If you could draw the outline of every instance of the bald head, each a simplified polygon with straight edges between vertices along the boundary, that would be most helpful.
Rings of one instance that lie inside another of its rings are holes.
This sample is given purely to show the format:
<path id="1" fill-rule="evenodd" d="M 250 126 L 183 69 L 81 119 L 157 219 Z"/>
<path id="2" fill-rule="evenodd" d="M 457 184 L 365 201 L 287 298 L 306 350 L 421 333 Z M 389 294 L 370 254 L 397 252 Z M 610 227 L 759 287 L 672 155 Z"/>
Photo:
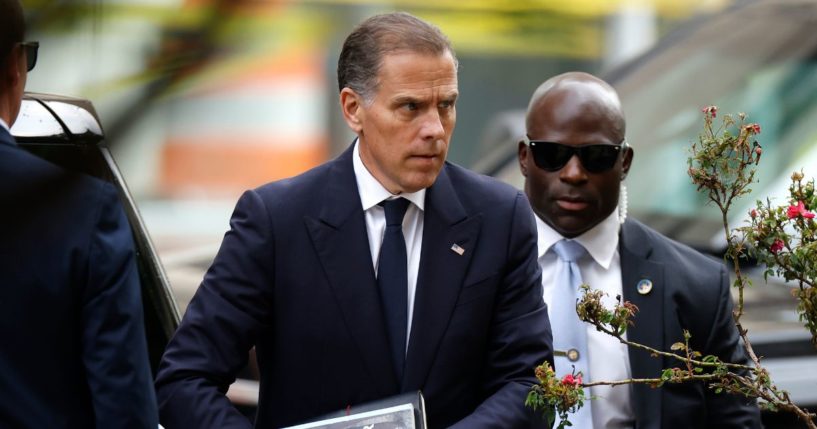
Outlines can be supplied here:
<path id="1" fill-rule="evenodd" d="M 537 128 L 544 118 L 552 119 L 556 116 L 566 117 L 570 116 L 577 120 L 581 120 L 589 113 L 592 117 L 586 117 L 587 120 L 602 118 L 613 127 L 609 131 L 618 137 L 618 141 L 623 140 L 625 133 L 625 122 L 620 100 L 614 88 L 604 81 L 590 74 L 582 72 L 568 72 L 551 78 L 542 83 L 535 91 L 532 96 L 528 108 L 526 118 L 526 128 L 530 134 L 531 130 Z"/>
<path id="2" fill-rule="evenodd" d="M 526 131 L 531 145 L 524 141 L 519 143 L 518 154 L 521 172 L 525 178 L 525 191 L 536 215 L 562 236 L 570 238 L 583 234 L 610 217 L 618 204 L 620 183 L 627 176 L 633 157 L 633 150 L 624 146 L 625 124 L 620 101 L 615 91 L 609 84 L 587 73 L 571 72 L 547 80 L 533 93 L 526 117 Z"/>

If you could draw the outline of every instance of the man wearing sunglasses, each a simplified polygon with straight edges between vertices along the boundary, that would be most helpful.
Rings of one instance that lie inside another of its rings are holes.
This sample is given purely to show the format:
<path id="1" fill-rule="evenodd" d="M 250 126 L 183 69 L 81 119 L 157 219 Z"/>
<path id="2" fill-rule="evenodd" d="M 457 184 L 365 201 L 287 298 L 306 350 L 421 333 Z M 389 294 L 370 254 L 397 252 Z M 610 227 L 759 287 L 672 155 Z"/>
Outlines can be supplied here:
<path id="1" fill-rule="evenodd" d="M 36 65 L 37 42 L 23 42 L 25 30 L 22 8 L 18 0 L 0 0 L 0 348 L 0 428 L 157 428 L 158 418 L 145 338 L 139 282 L 130 228 L 113 186 L 90 177 L 70 172 L 37 157 L 18 146 L 9 130 L 18 116 L 28 72 Z"/>
<path id="2" fill-rule="evenodd" d="M 683 329 L 691 331 L 691 347 L 705 355 L 716 355 L 727 362 L 747 362 L 731 317 L 732 305 L 725 267 L 631 219 L 626 219 L 626 199 L 622 185 L 633 160 L 633 151 L 625 140 L 625 120 L 616 91 L 605 82 L 587 73 L 571 72 L 547 80 L 534 92 L 526 115 L 526 135 L 518 145 L 518 156 L 527 194 L 537 218 L 539 262 L 542 268 L 544 299 L 549 308 L 554 340 L 556 374 L 560 376 L 581 370 L 585 382 L 659 377 L 662 369 L 677 366 L 677 362 L 655 358 L 645 352 L 628 348 L 575 316 L 575 299 L 581 295 L 577 284 L 585 283 L 608 294 L 610 306 L 618 295 L 639 306 L 633 325 L 626 333 L 627 339 L 664 350 L 683 339 Z M 760 415 L 752 400 L 716 393 L 697 382 L 652 389 L 644 384 L 590 387 L 589 394 L 595 398 L 569 418 L 576 428 L 758 428 Z"/>

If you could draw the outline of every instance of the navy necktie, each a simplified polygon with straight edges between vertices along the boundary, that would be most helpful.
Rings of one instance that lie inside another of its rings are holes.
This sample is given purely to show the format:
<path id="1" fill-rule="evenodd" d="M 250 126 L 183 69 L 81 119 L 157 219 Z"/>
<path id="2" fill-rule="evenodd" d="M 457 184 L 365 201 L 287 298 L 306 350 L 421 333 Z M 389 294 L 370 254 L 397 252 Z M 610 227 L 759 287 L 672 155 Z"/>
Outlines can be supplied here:
<path id="1" fill-rule="evenodd" d="M 386 219 L 386 227 L 380 251 L 377 280 L 386 321 L 395 372 L 398 382 L 402 381 L 405 356 L 407 329 L 407 254 L 405 241 L 402 230 L 402 222 L 409 203 L 408 199 L 399 198 L 379 203 L 384 207 Z"/>

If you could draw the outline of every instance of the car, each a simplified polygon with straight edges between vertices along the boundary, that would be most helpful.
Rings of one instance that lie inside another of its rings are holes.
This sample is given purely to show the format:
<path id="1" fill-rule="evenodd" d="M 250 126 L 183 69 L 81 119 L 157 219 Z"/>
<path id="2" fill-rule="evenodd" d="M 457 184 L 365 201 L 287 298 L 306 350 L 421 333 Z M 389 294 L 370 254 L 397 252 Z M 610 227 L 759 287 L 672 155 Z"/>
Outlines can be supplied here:
<path id="1" fill-rule="evenodd" d="M 154 379 L 164 350 L 180 323 L 180 312 L 165 270 L 134 200 L 107 144 L 97 112 L 89 100 L 49 94 L 26 93 L 23 98 L 19 115 L 11 130 L 20 147 L 40 157 L 69 170 L 81 172 L 113 184 L 116 189 L 130 225 L 136 250 L 136 259 L 142 294 L 145 327 L 150 365 Z M 258 393 L 257 372 L 254 363 L 254 351 L 250 351 L 249 365 L 240 372 L 240 377 L 230 386 L 227 396 L 237 407 L 249 417 L 253 416 Z"/>
<path id="2" fill-rule="evenodd" d="M 91 102 L 81 99 L 47 94 L 25 93 L 19 115 L 11 130 L 20 147 L 40 157 L 69 170 L 81 172 L 113 184 L 117 191 L 131 228 L 136 250 L 136 258 L 141 286 L 145 326 L 150 364 L 154 375 L 165 347 L 178 326 L 179 312 L 171 290 L 169 282 L 140 214 L 105 140 L 98 116 Z"/>
<path id="3" fill-rule="evenodd" d="M 742 198 L 730 218 L 731 227 L 743 226 L 755 200 L 770 197 L 783 204 L 792 172 L 802 170 L 807 177 L 817 177 L 817 32 L 817 0 L 761 0 L 738 2 L 719 13 L 695 17 L 677 28 L 646 53 L 617 68 L 599 74 L 618 90 L 627 118 L 627 140 L 636 153 L 627 181 L 630 214 L 666 235 L 721 260 L 726 247 L 720 213 L 715 206 L 709 206 L 687 176 L 687 152 L 703 126 L 702 106 L 719 105 L 718 119 L 725 113 L 746 113 L 750 122 L 759 122 L 763 129 L 758 139 L 764 150 L 753 193 Z M 817 353 L 808 332 L 798 320 L 790 285 L 772 276 L 766 285 L 762 270 L 748 261 L 746 266 L 755 286 L 747 290 L 744 326 L 748 327 L 750 342 L 779 387 L 788 391 L 795 403 L 813 410 L 817 405 Z M 497 113 L 483 130 L 484 151 L 474 158 L 479 159 L 471 168 L 522 188 L 523 181 L 517 161 L 517 145 L 524 132 L 525 106 Z M 802 426 L 788 415 L 764 413 L 766 428 L 790 428 Z"/>

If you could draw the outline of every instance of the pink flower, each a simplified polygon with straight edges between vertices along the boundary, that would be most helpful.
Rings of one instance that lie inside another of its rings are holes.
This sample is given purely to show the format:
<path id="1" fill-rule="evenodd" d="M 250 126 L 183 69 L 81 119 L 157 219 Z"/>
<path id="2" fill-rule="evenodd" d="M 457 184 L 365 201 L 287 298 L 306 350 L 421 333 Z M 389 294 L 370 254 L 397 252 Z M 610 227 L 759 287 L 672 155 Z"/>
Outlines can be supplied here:
<path id="1" fill-rule="evenodd" d="M 749 124 L 744 127 L 747 132 L 751 134 L 759 134 L 761 130 L 760 125 L 756 123 L 751 123 L 753 124 Z"/>
<path id="2" fill-rule="evenodd" d="M 809 219 L 813 219 L 816 215 L 813 213 L 808 211 L 805 207 L 803 201 L 798 201 L 798 204 L 796 205 L 789 206 L 787 210 L 787 215 L 789 219 L 793 219 L 799 216 Z"/>
<path id="3" fill-rule="evenodd" d="M 704 116 L 711 116 L 711 118 L 715 118 L 717 114 L 717 107 L 713 105 L 702 108 L 702 112 L 706 115 Z"/>
<path id="4" fill-rule="evenodd" d="M 784 246 L 785 243 L 780 239 L 776 239 L 770 247 L 770 251 L 774 254 L 776 254 L 782 250 L 783 250 Z"/>
<path id="5" fill-rule="evenodd" d="M 580 386 L 582 383 L 582 377 L 580 374 L 575 376 L 571 374 L 566 374 L 561 381 L 562 385 L 567 385 Z"/>

